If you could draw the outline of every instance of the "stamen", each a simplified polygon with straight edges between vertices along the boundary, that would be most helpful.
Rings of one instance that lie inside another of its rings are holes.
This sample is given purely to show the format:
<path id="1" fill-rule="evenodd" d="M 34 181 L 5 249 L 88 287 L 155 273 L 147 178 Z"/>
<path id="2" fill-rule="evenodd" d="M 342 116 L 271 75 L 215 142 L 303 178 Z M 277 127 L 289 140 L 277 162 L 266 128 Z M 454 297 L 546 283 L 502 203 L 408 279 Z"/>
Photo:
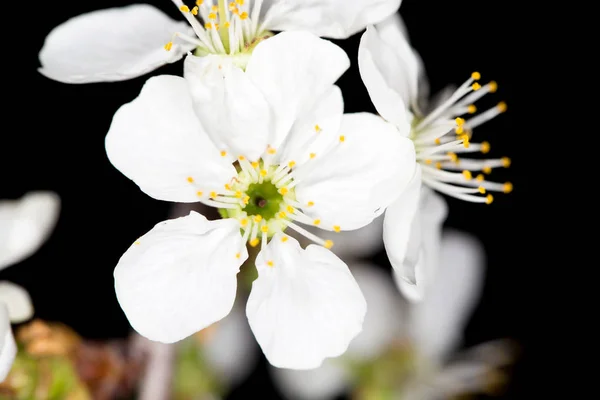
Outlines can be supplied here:
<path id="1" fill-rule="evenodd" d="M 289 227 L 305 237 L 310 240 L 316 243 L 329 249 L 333 246 L 333 242 L 330 240 L 324 240 L 303 228 L 299 226 L 292 222 L 289 222 L 288 225 Z"/>

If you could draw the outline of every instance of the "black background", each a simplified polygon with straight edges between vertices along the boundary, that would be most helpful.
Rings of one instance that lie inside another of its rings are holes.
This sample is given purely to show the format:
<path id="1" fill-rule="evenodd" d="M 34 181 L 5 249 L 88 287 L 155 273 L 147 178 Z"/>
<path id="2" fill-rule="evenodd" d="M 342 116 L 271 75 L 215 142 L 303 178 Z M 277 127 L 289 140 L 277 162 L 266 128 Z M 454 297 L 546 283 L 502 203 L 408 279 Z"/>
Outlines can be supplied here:
<path id="1" fill-rule="evenodd" d="M 39 252 L 17 266 L 2 271 L 2 279 L 13 281 L 29 289 L 39 318 L 63 321 L 88 338 L 124 337 L 130 328 L 114 296 L 112 271 L 119 258 L 133 240 L 167 217 L 170 204 L 155 200 L 144 194 L 109 163 L 104 148 L 104 139 L 113 114 L 119 106 L 133 99 L 149 75 L 131 81 L 82 85 L 68 85 L 48 80 L 37 73 L 39 49 L 50 30 L 70 17 L 96 9 L 125 5 L 127 1 L 61 1 L 20 7 L 5 14 L 25 16 L 23 31 L 5 33 L 4 68 L 10 69 L 3 83 L 3 118 L 5 122 L 0 151 L 0 168 L 2 175 L 0 198 L 15 198 L 31 190 L 53 190 L 62 198 L 62 211 L 55 233 Z M 522 121 L 527 110 L 527 91 L 517 75 L 527 61 L 515 57 L 520 50 L 521 25 L 518 17 L 521 11 L 515 1 L 439 0 L 404 0 L 401 10 L 413 45 L 423 57 L 433 93 L 449 84 L 460 85 L 473 70 L 481 72 L 484 82 L 493 79 L 499 83 L 499 90 L 479 104 L 481 109 L 502 100 L 508 103 L 508 112 L 476 129 L 476 138 L 492 142 L 492 156 L 511 156 L 513 166 L 499 175 L 500 181 L 511 180 L 516 188 L 511 195 L 499 194 L 491 206 L 466 203 L 449 199 L 450 213 L 446 225 L 474 233 L 484 244 L 489 262 L 483 298 L 468 327 L 465 344 L 470 345 L 496 338 L 511 337 L 520 343 L 522 351 L 505 398 L 526 398 L 532 392 L 537 361 L 530 350 L 534 343 L 533 328 L 538 322 L 530 294 L 535 277 L 543 266 L 533 261 L 531 241 L 538 234 L 530 217 L 536 208 L 532 176 L 536 171 L 534 135 L 526 131 Z M 344 93 L 347 112 L 374 110 L 359 77 L 356 60 L 360 34 L 339 44 L 347 51 L 354 64 L 339 83 Z M 268 386 L 263 365 L 244 386 L 234 393 L 234 398 L 246 398 L 248 393 L 275 394 Z M 169 0 L 149 1 L 175 18 L 181 18 Z M 182 74 L 180 62 L 162 68 L 152 74 Z"/>

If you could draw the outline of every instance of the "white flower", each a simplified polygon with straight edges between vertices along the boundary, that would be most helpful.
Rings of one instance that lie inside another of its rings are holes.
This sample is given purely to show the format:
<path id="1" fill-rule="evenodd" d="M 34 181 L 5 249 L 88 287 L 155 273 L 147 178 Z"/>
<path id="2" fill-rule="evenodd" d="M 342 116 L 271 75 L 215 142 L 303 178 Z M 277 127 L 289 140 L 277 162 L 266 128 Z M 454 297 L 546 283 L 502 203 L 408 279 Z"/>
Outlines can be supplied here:
<path id="1" fill-rule="evenodd" d="M 351 268 L 369 305 L 363 330 L 351 343 L 346 353 L 341 357 L 327 360 L 317 369 L 302 371 L 283 369 L 270 369 L 271 374 L 280 390 L 290 399 L 332 399 L 348 390 L 364 390 L 374 382 L 363 382 L 365 368 L 378 368 L 379 375 L 374 375 L 376 383 L 374 389 L 385 390 L 394 389 L 392 398 L 429 399 L 448 398 L 454 395 L 485 389 L 490 372 L 506 361 L 506 345 L 493 342 L 478 346 L 466 353 L 461 361 L 448 363 L 448 358 L 460 344 L 464 328 L 480 294 L 483 277 L 483 252 L 480 244 L 470 236 L 448 230 L 442 241 L 439 273 L 435 277 L 431 294 L 418 304 L 408 303 L 398 296 L 386 275 L 379 268 L 366 264 L 352 264 Z M 403 373 L 390 375 L 390 371 L 404 371 Z M 361 398 L 378 398 L 374 395 Z M 393 353 L 401 356 L 394 359 Z"/>
<path id="2" fill-rule="evenodd" d="M 418 104 L 427 88 L 419 84 L 424 74 L 421 61 L 405 38 L 403 24 L 396 14 L 377 26 L 369 26 L 361 39 L 359 50 L 359 67 L 362 79 L 377 110 L 383 118 L 399 127 L 401 132 L 406 132 L 405 125 L 410 123 L 409 138 L 414 142 L 419 166 L 410 187 L 399 201 L 388 209 L 384 223 L 384 242 L 390 261 L 397 272 L 403 293 L 413 300 L 421 300 L 427 290 L 428 280 L 434 272 L 426 267 L 437 265 L 436 255 L 421 246 L 422 234 L 439 234 L 439 227 L 426 232 L 418 225 L 421 218 L 430 218 L 442 223 L 445 216 L 445 209 L 430 217 L 417 217 L 421 184 L 452 197 L 472 202 L 490 204 L 494 197 L 487 191 L 502 191 L 508 194 L 512 189 L 512 183 L 501 184 L 485 180 L 483 174 L 474 175 L 475 170 L 490 174 L 492 167 L 509 167 L 510 161 L 507 157 L 499 159 L 485 159 L 459 158 L 458 154 L 486 153 L 490 150 L 489 142 L 471 143 L 473 129 L 506 110 L 504 102 L 468 120 L 459 116 L 476 112 L 475 101 L 498 88 L 494 81 L 482 86 L 477 82 L 481 75 L 476 72 L 454 92 L 425 115 Z"/>
<path id="3" fill-rule="evenodd" d="M 30 192 L 18 200 L 0 200 L 0 270 L 24 260 L 32 254 L 43 244 L 50 234 L 56 222 L 59 211 L 59 199 L 54 193 L 46 192 Z M 33 315 L 33 309 L 29 295 L 21 286 L 5 281 L 0 281 L 0 383 L 4 380 L 9 372 L 17 350 L 10 325 L 11 323 L 20 323 L 26 321 Z"/>
<path id="4" fill-rule="evenodd" d="M 343 354 L 350 340 L 360 331 L 367 305 L 346 265 L 328 249 L 332 244 L 307 231 L 302 225 L 316 226 L 329 231 L 353 230 L 367 225 L 398 197 L 414 172 L 414 145 L 379 117 L 367 113 L 344 114 L 340 90 L 333 84 L 350 64 L 346 54 L 336 45 L 304 32 L 285 32 L 258 45 L 244 72 L 230 63 L 221 63 L 222 75 L 207 80 L 197 74 L 186 74 L 187 79 L 165 75 L 149 79 L 138 98 L 117 111 L 106 139 L 107 153 L 112 164 L 155 199 L 178 202 L 200 202 L 219 209 L 224 219 L 210 222 L 198 213 L 160 223 L 129 248 L 115 268 L 116 295 L 133 328 L 153 341 L 176 342 L 227 316 L 235 298 L 237 272 L 247 257 L 246 244 L 262 246 L 255 262 L 260 276 L 254 282 L 246 310 L 250 326 L 268 360 L 275 366 L 301 369 L 318 367 L 324 358 Z M 302 250 L 297 241 L 282 233 L 287 227 L 326 247 L 311 245 Z M 211 105 L 205 91 L 196 89 L 207 81 L 223 89 L 212 91 L 216 105 Z M 189 68 L 197 67 L 194 57 L 186 59 Z M 238 95 L 228 92 L 234 86 Z"/>
<path id="5" fill-rule="evenodd" d="M 190 24 L 175 21 L 152 5 L 140 4 L 91 12 L 72 18 L 51 31 L 47 37 L 39 55 L 41 66 L 39 72 L 51 79 L 67 83 L 82 83 L 125 80 L 145 74 L 165 64 L 180 60 L 186 52 L 196 49 L 196 55 L 216 54 L 230 57 L 239 65 L 244 67 L 254 47 L 263 39 L 272 35 L 271 31 L 304 30 L 322 36 L 333 38 L 345 38 L 364 29 L 366 25 L 379 22 L 398 10 L 401 0 L 358 0 L 354 1 L 332 0 L 236 0 L 229 2 L 222 0 L 198 0 L 192 9 L 179 0 L 172 0 Z"/>

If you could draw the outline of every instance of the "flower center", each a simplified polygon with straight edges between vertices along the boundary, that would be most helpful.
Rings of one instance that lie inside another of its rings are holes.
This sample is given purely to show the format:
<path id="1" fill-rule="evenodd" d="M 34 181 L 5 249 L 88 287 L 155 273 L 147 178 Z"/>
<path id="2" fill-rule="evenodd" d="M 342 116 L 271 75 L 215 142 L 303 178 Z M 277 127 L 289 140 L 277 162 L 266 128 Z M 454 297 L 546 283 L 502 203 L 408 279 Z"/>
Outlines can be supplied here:
<path id="1" fill-rule="evenodd" d="M 490 150 L 490 144 L 486 141 L 479 143 L 471 143 L 474 128 L 506 111 L 506 104 L 502 101 L 494 107 L 468 119 L 460 117 L 466 114 L 474 114 L 478 111 L 474 103 L 488 93 L 494 93 L 497 89 L 497 83 L 492 81 L 483 86 L 477 82 L 482 76 L 477 72 L 473 72 L 470 78 L 461 85 L 453 94 L 427 115 L 423 117 L 415 117 L 412 124 L 410 137 L 414 142 L 418 161 L 421 165 L 423 182 L 432 188 L 453 197 L 466 201 L 490 204 L 494 197 L 486 191 L 495 191 L 509 193 L 513 190 L 511 182 L 501 183 L 486 181 L 483 174 L 490 174 L 493 168 L 510 166 L 510 161 L 508 157 L 493 159 L 459 158 L 458 154 L 463 154 L 480 152 L 486 155 Z"/>
<path id="2" fill-rule="evenodd" d="M 250 216 L 253 217 L 259 215 L 265 220 L 269 220 L 275 217 L 280 210 L 280 206 L 284 201 L 283 197 L 273 183 L 269 182 L 265 182 L 261 183 L 254 183 L 250 184 L 245 194 L 249 197 L 248 203 L 243 210 Z"/>

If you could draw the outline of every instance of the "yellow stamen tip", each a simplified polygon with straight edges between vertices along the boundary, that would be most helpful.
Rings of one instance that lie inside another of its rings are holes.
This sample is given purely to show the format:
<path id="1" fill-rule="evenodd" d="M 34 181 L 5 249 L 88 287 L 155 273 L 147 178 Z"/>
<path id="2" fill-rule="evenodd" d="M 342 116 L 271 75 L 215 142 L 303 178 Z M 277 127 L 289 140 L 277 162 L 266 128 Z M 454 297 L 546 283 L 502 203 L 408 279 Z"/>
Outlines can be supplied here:
<path id="1" fill-rule="evenodd" d="M 342 134 L 339 138 L 340 143 L 341 142 L 344 142 L 345 140 L 345 136 L 343 135 Z"/>
<path id="2" fill-rule="evenodd" d="M 442 167 L 441 162 L 436 162 L 435 167 L 438 169 L 442 169 Z"/>
<path id="3" fill-rule="evenodd" d="M 289 190 L 285 187 L 283 187 L 279 189 L 279 193 L 282 195 L 286 195 L 287 194 Z"/>
<path id="4" fill-rule="evenodd" d="M 229 28 L 231 25 L 229 21 L 227 21 L 224 23 L 224 27 L 226 28 Z"/>
<path id="5" fill-rule="evenodd" d="M 314 225 L 319 225 L 321 221 L 320 219 L 315 219 L 313 222 Z"/>
<path id="6" fill-rule="evenodd" d="M 197 15 L 198 13 L 198 6 L 196 6 L 192 8 L 191 12 L 193 15 Z"/>
<path id="7" fill-rule="evenodd" d="M 480 186 L 478 187 L 479 193 L 484 194 L 486 193 L 486 189 L 482 186 Z"/>
<path id="8" fill-rule="evenodd" d="M 166 44 L 165 44 L 164 48 L 166 51 L 170 51 L 172 49 L 173 43 L 171 41 Z"/>
<path id="9" fill-rule="evenodd" d="M 341 231 L 341 227 L 337 225 L 333 226 L 333 228 L 335 232 L 339 232 Z"/>
<path id="10" fill-rule="evenodd" d="M 238 259 L 241 258 L 241 254 L 240 253 L 236 253 L 235 257 Z"/>
<path id="11" fill-rule="evenodd" d="M 471 180 L 472 178 L 472 173 L 468 170 L 463 170 L 462 173 L 465 179 L 467 180 Z"/>
<path id="12" fill-rule="evenodd" d="M 511 159 L 508 157 L 502 157 L 501 160 L 503 167 L 507 168 L 510 167 L 511 163 Z"/>
<path id="13" fill-rule="evenodd" d="M 498 88 L 498 84 L 494 81 L 492 81 L 488 83 L 489 87 L 489 91 L 490 93 L 494 93 L 496 92 Z"/>
<path id="14" fill-rule="evenodd" d="M 282 211 L 278 213 L 279 218 L 285 218 L 287 214 L 285 213 L 287 212 Z"/>
<path id="15" fill-rule="evenodd" d="M 254 222 L 257 223 L 261 222 L 263 218 L 262 217 L 261 215 L 258 215 L 254 216 Z"/>
<path id="16" fill-rule="evenodd" d="M 456 162 L 458 161 L 458 157 L 455 153 L 451 152 L 448 152 L 447 154 L 450 158 L 452 162 Z"/>
<path id="17" fill-rule="evenodd" d="M 488 194 L 486 197 L 486 204 L 491 204 L 493 202 L 494 198 L 491 194 Z"/>
<path id="18" fill-rule="evenodd" d="M 211 191 L 213 192 L 210 192 L 210 197 L 214 199 L 215 198 L 217 197 L 217 193 L 215 191 Z"/>
<path id="19" fill-rule="evenodd" d="M 212 24 L 210 22 L 206 22 L 208 23 L 205 23 L 204 27 L 206 27 L 204 28 L 208 30 L 212 29 Z"/>
<path id="20" fill-rule="evenodd" d="M 483 182 L 484 180 L 484 176 L 483 174 L 479 174 L 476 176 L 476 180 L 479 182 Z"/>
<path id="21" fill-rule="evenodd" d="M 437 137 L 434 141 L 434 142 L 436 145 L 440 145 L 441 144 L 441 140 L 438 138 Z"/>
<path id="22" fill-rule="evenodd" d="M 477 80 L 481 79 L 481 75 L 480 73 L 476 71 L 471 74 L 471 78 L 475 80 Z"/>
<path id="23" fill-rule="evenodd" d="M 263 169 L 260 171 L 260 173 L 262 176 L 266 176 L 267 174 L 267 170 Z"/>
<path id="24" fill-rule="evenodd" d="M 218 11 L 218 7 L 217 5 L 213 5 L 211 8 L 211 11 L 216 12 Z"/>
<path id="25" fill-rule="evenodd" d="M 259 241 L 259 239 L 257 238 L 255 238 L 251 240 L 250 243 L 249 243 L 251 247 L 256 247 L 258 245 Z"/>
<path id="26" fill-rule="evenodd" d="M 334 244 L 332 240 L 326 240 L 324 244 L 324 247 L 328 249 L 331 249 L 332 248 Z"/>
<path id="27" fill-rule="evenodd" d="M 465 121 L 463 118 L 457 117 L 455 120 L 456 124 L 459 126 L 460 126 L 464 125 Z"/>
<path id="28" fill-rule="evenodd" d="M 251 165 L 253 168 L 257 168 L 259 165 L 259 163 L 255 161 L 256 162 L 252 162 Z"/>
<path id="29" fill-rule="evenodd" d="M 322 130 L 320 126 L 317 124 L 316 124 L 314 128 L 317 133 L 318 133 Z"/>
<path id="30" fill-rule="evenodd" d="M 294 213 L 295 209 L 290 205 L 289 204 L 286 208 L 286 210 L 290 213 Z"/>
<path id="31" fill-rule="evenodd" d="M 267 263 L 267 264 L 269 267 L 273 267 L 274 266 L 274 262 L 271 260 L 270 259 Z"/>
<path id="32" fill-rule="evenodd" d="M 248 224 L 248 220 L 247 218 L 243 218 L 240 222 L 241 226 L 244 227 Z"/>
<path id="33" fill-rule="evenodd" d="M 490 150 L 490 143 L 486 141 L 485 141 L 481 143 L 481 151 L 483 154 L 487 154 Z"/>
<path id="34" fill-rule="evenodd" d="M 460 135 L 464 133 L 464 127 L 462 126 L 457 126 L 455 129 L 455 133 Z"/>
<path id="35" fill-rule="evenodd" d="M 134 243 L 135 245 L 139 245 L 142 243 L 139 241 L 135 241 Z"/>
<path id="36" fill-rule="evenodd" d="M 248 18 L 248 13 L 246 12 L 242 12 L 239 17 L 240 17 L 241 20 L 244 20 Z"/>
<path id="37" fill-rule="evenodd" d="M 481 89 L 481 85 L 478 83 L 476 82 L 471 85 L 471 86 L 474 91 L 476 91 L 480 89 Z"/>
<path id="38" fill-rule="evenodd" d="M 486 174 L 491 174 L 492 170 L 492 168 L 488 166 L 486 166 L 481 170 Z"/>
<path id="39" fill-rule="evenodd" d="M 215 20 L 217 17 L 216 13 L 212 12 L 210 14 L 209 12 L 208 18 L 211 20 Z"/>
<path id="40" fill-rule="evenodd" d="M 513 191 L 513 187 L 512 183 L 508 182 L 506 182 L 503 186 L 503 192 L 507 194 L 512 192 Z"/>
<path id="41" fill-rule="evenodd" d="M 245 157 L 244 156 L 240 156 L 239 155 L 238 160 L 241 161 L 245 160 Z"/>
<path id="42" fill-rule="evenodd" d="M 267 225 L 263 225 L 261 228 L 261 232 L 266 233 L 268 232 L 269 228 Z"/>
<path id="43" fill-rule="evenodd" d="M 224 157 L 227 155 L 227 152 L 223 150 L 223 151 L 220 152 L 220 154 L 223 158 Z"/>
<path id="44" fill-rule="evenodd" d="M 465 148 L 469 148 L 470 144 L 469 138 L 468 135 L 462 135 L 461 139 L 463 140 L 463 145 Z"/>
<path id="45" fill-rule="evenodd" d="M 204 2 L 204 0 L 196 0 L 195 4 L 198 6 L 201 6 Z"/>
<path id="46" fill-rule="evenodd" d="M 432 160 L 431 159 L 427 159 L 426 158 L 425 163 L 429 165 L 432 164 Z"/>
<path id="47" fill-rule="evenodd" d="M 247 205 L 250 199 L 250 196 L 246 195 L 243 200 L 244 204 Z"/>
<path id="48" fill-rule="evenodd" d="M 477 107 L 473 104 L 472 104 L 467 107 L 467 111 L 469 114 L 473 114 L 477 111 Z"/>
<path id="49" fill-rule="evenodd" d="M 313 159 L 316 157 L 316 153 L 310 153 L 310 158 Z"/>
<path id="50" fill-rule="evenodd" d="M 198 197 L 202 197 L 203 196 L 203 192 L 201 191 L 197 191 L 196 194 Z"/>
<path id="51" fill-rule="evenodd" d="M 284 242 L 288 241 L 288 236 L 284 236 L 281 238 L 281 242 L 286 243 Z"/>
<path id="52" fill-rule="evenodd" d="M 238 198 L 242 198 L 242 194 L 243 195 L 241 191 L 236 191 L 235 193 L 235 197 Z"/>
<path id="53" fill-rule="evenodd" d="M 276 151 L 274 148 L 269 147 L 267 151 L 269 155 L 270 154 L 273 155 L 274 153 L 275 155 Z"/>
<path id="54" fill-rule="evenodd" d="M 288 163 L 288 167 L 290 168 L 292 168 L 296 165 L 295 161 L 291 161 Z"/>
<path id="55" fill-rule="evenodd" d="M 315 203 L 313 201 L 309 201 L 307 204 L 308 207 L 310 207 L 314 206 Z"/>
<path id="56" fill-rule="evenodd" d="M 501 113 L 506 112 L 507 108 L 507 104 L 505 102 L 501 102 L 497 104 L 497 107 L 498 109 Z"/>
<path id="57" fill-rule="evenodd" d="M 231 190 L 231 186 L 229 184 L 225 184 L 224 186 L 226 190 Z"/>
<path id="58" fill-rule="evenodd" d="M 190 10 L 188 6 L 184 5 L 183 4 L 180 8 L 180 11 L 185 12 L 183 13 L 187 13 L 191 11 Z"/>
<path id="59" fill-rule="evenodd" d="M 193 183 L 194 181 L 193 177 L 187 177 L 187 181 L 190 183 Z"/>

